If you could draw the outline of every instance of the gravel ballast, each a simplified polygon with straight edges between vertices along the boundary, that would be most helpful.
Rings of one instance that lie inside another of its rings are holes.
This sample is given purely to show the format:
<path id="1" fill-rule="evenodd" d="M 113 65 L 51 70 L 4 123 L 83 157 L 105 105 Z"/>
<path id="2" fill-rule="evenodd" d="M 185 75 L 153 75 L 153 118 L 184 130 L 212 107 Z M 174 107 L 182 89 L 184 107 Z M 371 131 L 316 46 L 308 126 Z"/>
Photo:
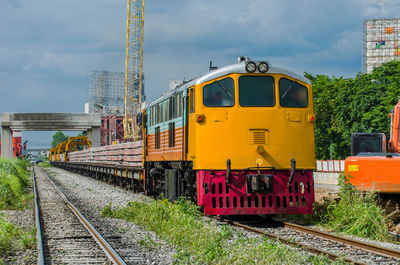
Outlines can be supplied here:
<path id="1" fill-rule="evenodd" d="M 120 249 L 114 246 L 122 257 L 129 252 L 133 252 L 141 258 L 126 263 L 135 264 L 171 264 L 174 260 L 174 256 L 177 252 L 172 246 L 161 240 L 152 232 L 143 230 L 142 228 L 124 220 L 118 219 L 100 217 L 102 209 L 112 202 L 112 208 L 120 208 L 126 206 L 129 201 L 145 201 L 149 199 L 143 195 L 135 193 L 113 185 L 56 168 L 50 168 L 45 170 L 49 172 L 55 182 L 63 191 L 68 197 L 71 202 L 75 204 L 78 208 L 100 232 L 104 237 L 117 238 L 119 243 Z"/>
<path id="2" fill-rule="evenodd" d="M 35 221 L 34 204 L 32 200 L 29 204 L 28 209 L 18 210 L 4 210 L 0 211 L 0 216 L 5 220 L 13 224 L 19 228 L 25 231 L 31 231 L 35 226 Z M 14 254 L 4 259 L 8 264 L 36 264 L 37 256 L 37 251 L 35 247 L 31 249 L 17 250 Z M 33 193 L 33 187 L 28 187 L 29 191 Z"/>

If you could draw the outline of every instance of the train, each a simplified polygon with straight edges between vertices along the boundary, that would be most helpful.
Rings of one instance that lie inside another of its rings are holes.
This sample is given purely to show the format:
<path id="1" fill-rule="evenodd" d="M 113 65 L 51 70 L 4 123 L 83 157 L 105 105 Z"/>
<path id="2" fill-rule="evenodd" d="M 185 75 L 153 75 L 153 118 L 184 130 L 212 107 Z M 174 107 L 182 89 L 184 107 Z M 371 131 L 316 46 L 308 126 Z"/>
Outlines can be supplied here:
<path id="1" fill-rule="evenodd" d="M 262 215 L 287 214 L 311 214 L 314 201 L 313 171 L 316 166 L 315 157 L 313 92 L 310 81 L 304 77 L 286 69 L 272 65 L 269 61 L 252 60 L 247 57 L 239 57 L 237 63 L 219 68 L 213 68 L 207 73 L 170 89 L 143 109 L 138 120 L 142 135 L 142 140 L 118 145 L 98 147 L 69 153 L 68 158 L 61 159 L 60 155 L 50 158 L 53 165 L 77 172 L 129 186 L 148 195 L 159 196 L 163 194 L 164 198 L 175 201 L 180 197 L 187 197 L 194 201 L 207 215 L 229 215 L 258 214 Z"/>

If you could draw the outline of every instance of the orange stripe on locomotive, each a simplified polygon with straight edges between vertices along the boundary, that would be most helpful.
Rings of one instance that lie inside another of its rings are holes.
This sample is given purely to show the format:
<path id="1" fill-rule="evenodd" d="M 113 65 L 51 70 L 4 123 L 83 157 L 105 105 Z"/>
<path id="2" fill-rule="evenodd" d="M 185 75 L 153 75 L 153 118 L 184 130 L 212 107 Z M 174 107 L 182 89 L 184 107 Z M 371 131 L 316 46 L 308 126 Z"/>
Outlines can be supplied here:
<path id="1" fill-rule="evenodd" d="M 155 133 L 147 135 L 146 146 L 146 161 L 180 161 L 185 159 L 184 150 L 184 133 L 185 129 L 182 127 L 178 127 L 180 128 L 175 128 L 174 133 L 174 143 L 171 147 L 169 142 L 170 136 L 170 132 L 171 131 L 167 130 L 160 132 L 160 148 L 156 148 L 156 135 Z"/>

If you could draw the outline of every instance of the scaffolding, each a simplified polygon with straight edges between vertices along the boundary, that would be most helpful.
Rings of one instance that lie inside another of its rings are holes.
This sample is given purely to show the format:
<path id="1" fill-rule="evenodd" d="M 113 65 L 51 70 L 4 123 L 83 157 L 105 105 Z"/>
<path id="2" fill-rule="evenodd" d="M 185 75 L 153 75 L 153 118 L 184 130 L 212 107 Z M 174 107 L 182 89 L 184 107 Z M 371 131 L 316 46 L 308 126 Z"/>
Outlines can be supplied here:
<path id="1" fill-rule="evenodd" d="M 90 112 L 118 115 L 122 115 L 124 107 L 124 90 L 125 78 L 124 73 L 111 72 L 105 71 L 95 71 L 90 74 L 88 81 L 88 100 L 92 107 Z"/>
<path id="2" fill-rule="evenodd" d="M 397 59 L 400 59 L 400 19 L 369 19 L 363 21 L 363 36 L 362 59 L 363 72 L 372 73 L 373 69 L 381 65 L 386 62 Z"/>

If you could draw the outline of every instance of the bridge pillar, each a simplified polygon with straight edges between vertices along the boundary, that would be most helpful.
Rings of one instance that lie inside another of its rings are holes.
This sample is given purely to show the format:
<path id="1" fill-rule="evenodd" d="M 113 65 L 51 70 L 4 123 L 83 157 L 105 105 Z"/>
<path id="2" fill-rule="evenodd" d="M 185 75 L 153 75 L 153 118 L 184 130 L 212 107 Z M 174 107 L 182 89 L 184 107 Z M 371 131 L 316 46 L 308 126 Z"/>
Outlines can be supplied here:
<path id="1" fill-rule="evenodd" d="M 13 142 L 12 131 L 9 126 L 2 126 L 1 129 L 1 157 L 6 158 L 11 158 L 13 155 Z"/>
<path id="2" fill-rule="evenodd" d="M 93 126 L 92 128 L 87 130 L 86 133 L 86 135 L 91 142 L 92 147 L 100 147 L 100 143 L 101 135 L 100 126 Z"/>

